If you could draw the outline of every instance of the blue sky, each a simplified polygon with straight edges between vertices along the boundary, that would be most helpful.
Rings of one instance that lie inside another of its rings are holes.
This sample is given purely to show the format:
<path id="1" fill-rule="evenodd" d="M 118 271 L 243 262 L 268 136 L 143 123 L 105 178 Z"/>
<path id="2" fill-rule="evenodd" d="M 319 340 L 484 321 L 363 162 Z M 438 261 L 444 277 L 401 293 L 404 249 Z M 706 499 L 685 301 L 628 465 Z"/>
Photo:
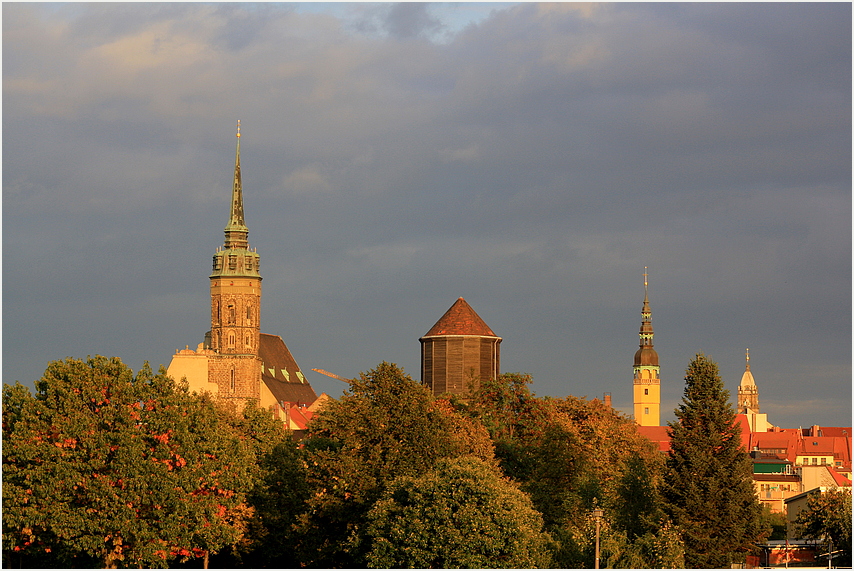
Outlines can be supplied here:
<path id="1" fill-rule="evenodd" d="M 262 331 L 282 336 L 316 390 L 340 395 L 343 385 L 310 370 L 319 367 L 348 377 L 391 360 L 419 379 L 419 339 L 460 295 L 465 298 L 502 340 L 502 370 L 531 373 L 537 395 L 613 396 L 615 407 L 631 412 L 632 359 L 638 343 L 644 267 L 648 266 L 655 341 L 662 365 L 663 420 L 668 420 L 682 395 L 684 370 L 694 353 L 705 352 L 719 364 L 726 387 L 735 393 L 750 348 L 751 366 L 769 422 L 782 426 L 851 424 L 851 5 L 846 3 L 395 4 L 5 3 L 3 13 L 3 378 L 32 385 L 51 360 L 97 354 L 121 357 L 129 366 L 168 364 L 175 349 L 199 343 L 208 327 L 208 274 L 227 219 L 236 121 L 240 118 L 246 220 L 263 275 Z"/>

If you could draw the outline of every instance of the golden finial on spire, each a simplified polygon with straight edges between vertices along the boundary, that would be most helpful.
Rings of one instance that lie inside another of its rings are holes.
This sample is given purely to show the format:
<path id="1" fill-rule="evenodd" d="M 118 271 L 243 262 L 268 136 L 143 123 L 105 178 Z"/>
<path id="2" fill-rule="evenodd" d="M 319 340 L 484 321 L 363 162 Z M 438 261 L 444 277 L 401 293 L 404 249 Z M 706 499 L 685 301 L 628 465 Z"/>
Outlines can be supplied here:
<path id="1" fill-rule="evenodd" d="M 237 135 L 236 133 L 237 138 L 240 138 L 240 120 L 238 120 L 237 123 Z"/>

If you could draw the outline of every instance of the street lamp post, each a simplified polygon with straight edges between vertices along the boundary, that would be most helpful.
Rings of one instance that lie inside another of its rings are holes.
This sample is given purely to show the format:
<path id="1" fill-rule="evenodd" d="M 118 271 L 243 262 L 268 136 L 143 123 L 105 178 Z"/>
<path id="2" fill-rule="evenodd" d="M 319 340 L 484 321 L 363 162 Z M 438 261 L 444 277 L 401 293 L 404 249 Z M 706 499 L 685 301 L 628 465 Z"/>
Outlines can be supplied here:
<path id="1" fill-rule="evenodd" d="M 599 569 L 600 555 L 600 519 L 604 516 L 604 511 L 600 508 L 596 507 L 593 511 L 593 515 L 595 520 L 596 526 L 595 551 L 595 569 Z"/>

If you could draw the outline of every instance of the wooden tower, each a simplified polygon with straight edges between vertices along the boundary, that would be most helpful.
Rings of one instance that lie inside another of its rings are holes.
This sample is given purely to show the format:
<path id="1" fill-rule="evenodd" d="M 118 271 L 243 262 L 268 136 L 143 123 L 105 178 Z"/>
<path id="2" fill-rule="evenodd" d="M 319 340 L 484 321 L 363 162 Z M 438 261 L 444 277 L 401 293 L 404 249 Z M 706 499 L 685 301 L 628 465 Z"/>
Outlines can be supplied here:
<path id="1" fill-rule="evenodd" d="M 482 380 L 489 378 L 495 378 L 499 375 L 500 351 L 501 338 L 493 332 L 461 296 L 424 336 L 420 338 L 422 361 L 422 383 L 431 389 L 434 395 L 449 393 L 464 396 L 478 389 Z"/>

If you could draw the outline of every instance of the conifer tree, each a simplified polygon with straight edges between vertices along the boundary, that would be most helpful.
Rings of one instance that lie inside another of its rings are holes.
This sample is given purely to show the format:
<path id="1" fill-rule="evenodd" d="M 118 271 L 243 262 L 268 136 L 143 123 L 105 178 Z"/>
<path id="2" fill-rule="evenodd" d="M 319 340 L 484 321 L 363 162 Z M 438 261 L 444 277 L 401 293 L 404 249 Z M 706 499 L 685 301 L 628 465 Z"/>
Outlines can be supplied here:
<path id="1" fill-rule="evenodd" d="M 671 450 L 667 460 L 663 493 L 670 516 L 681 531 L 685 547 L 685 565 L 695 568 L 725 568 L 743 560 L 761 534 L 761 507 L 755 496 L 752 480 L 752 466 L 748 455 L 741 442 L 741 429 L 715 363 L 703 354 L 697 354 L 686 371 L 684 396 L 676 411 L 677 422 L 669 422 L 671 438 Z"/>

